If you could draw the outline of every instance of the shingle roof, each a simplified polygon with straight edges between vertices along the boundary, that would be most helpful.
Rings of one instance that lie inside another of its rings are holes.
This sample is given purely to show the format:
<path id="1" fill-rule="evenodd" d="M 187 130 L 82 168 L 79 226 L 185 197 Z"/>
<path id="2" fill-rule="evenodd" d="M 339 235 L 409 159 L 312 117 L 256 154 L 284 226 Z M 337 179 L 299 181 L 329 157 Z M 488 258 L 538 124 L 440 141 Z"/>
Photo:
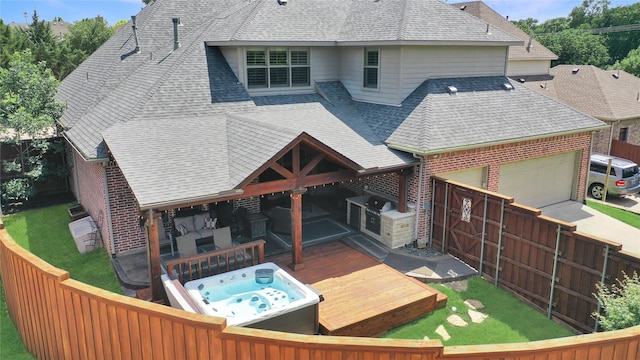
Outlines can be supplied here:
<path id="1" fill-rule="evenodd" d="M 592 116 L 608 121 L 635 118 L 640 118 L 640 103 L 637 96 L 640 92 L 640 78 L 621 70 L 605 70 L 589 65 L 559 65 L 551 69 L 550 73 L 553 77 L 553 81 L 543 81 L 527 80 L 525 85 L 553 97 L 566 104 Z M 540 85 L 545 84 L 554 91 L 542 91 Z M 579 69 L 575 74 L 574 69 Z"/>
<path id="2" fill-rule="evenodd" d="M 106 143 L 142 207 L 212 198 L 215 194 L 231 191 L 288 144 L 304 132 L 350 160 L 363 170 L 372 171 L 410 165 L 416 162 L 411 153 L 390 149 L 384 139 L 396 145 L 421 150 L 432 150 L 460 143 L 470 144 L 495 139 L 498 133 L 504 138 L 518 138 L 550 132 L 550 122 L 559 129 L 575 130 L 595 125 L 567 108 L 545 111 L 543 120 L 531 114 L 537 107 L 553 109 L 555 105 L 541 100 L 527 106 L 525 91 L 517 88 L 513 95 L 488 96 L 494 89 L 483 92 L 485 96 L 466 94 L 466 86 L 487 87 L 506 80 L 499 78 L 454 79 L 461 90 L 455 101 L 441 95 L 441 80 L 433 80 L 422 85 L 398 107 L 355 102 L 339 81 L 315 83 L 318 94 L 250 97 L 217 48 L 205 45 L 215 33 L 221 39 L 250 39 L 286 39 L 294 42 L 313 32 L 318 40 L 353 41 L 395 40 L 497 42 L 505 46 L 512 43 L 513 38 L 499 31 L 475 31 L 480 21 L 435 0 L 347 0 L 340 2 L 329 0 L 310 0 L 290 2 L 285 9 L 274 1 L 212 0 L 155 0 L 136 16 L 141 53 L 134 53 L 135 43 L 130 26 L 124 27 L 60 84 L 58 95 L 68 106 L 62 120 L 66 127 L 65 135 L 86 158 L 107 158 Z M 184 25 L 179 28 L 181 47 L 173 50 L 172 17 L 180 17 Z M 283 20 L 306 27 L 294 31 L 282 31 Z M 368 10 L 377 20 L 367 22 L 359 15 Z M 490 122 L 496 119 L 504 120 L 502 127 Z M 306 11 L 315 14 L 299 22 Z M 532 119 L 545 125 L 525 124 Z M 392 32 L 380 31 L 373 31 L 379 26 Z M 525 115 L 521 115 L 522 109 L 532 109 Z M 359 32 L 360 27 L 374 32 Z M 316 9 L 308 4 L 320 4 Z M 312 32 L 318 26 L 322 31 Z"/>
<path id="3" fill-rule="evenodd" d="M 178 120 L 165 118 L 152 120 L 121 122 L 104 131 L 104 138 L 141 207 L 145 208 L 179 199 L 185 201 L 202 198 L 212 198 L 216 194 L 235 188 L 258 168 L 271 159 L 282 149 L 304 132 L 310 135 L 357 164 L 364 170 L 392 167 L 415 162 L 411 155 L 390 149 L 379 140 L 364 137 L 356 130 L 360 127 L 368 128 L 363 119 L 356 114 L 340 117 L 331 112 L 332 106 L 317 95 L 266 97 L 256 101 L 267 104 L 242 113 L 184 118 Z"/>
<path id="4" fill-rule="evenodd" d="M 487 34 L 486 23 L 466 14 L 454 12 L 439 0 L 319 0 L 291 1 L 286 5 L 279 5 L 276 0 L 262 0 L 247 3 L 244 7 L 238 7 L 235 12 L 228 12 L 223 19 L 210 29 L 209 41 L 213 44 L 224 42 L 252 43 L 269 42 L 324 42 L 334 44 L 372 42 L 382 43 L 389 42 L 404 43 L 419 42 L 442 43 L 468 43 L 473 42 L 478 45 L 485 43 L 518 43 L 517 39 L 498 29 Z"/>
<path id="5" fill-rule="evenodd" d="M 555 60 L 559 57 L 534 39 L 530 39 L 530 35 L 524 32 L 508 20 L 489 7 L 481 1 L 472 1 L 470 2 L 463 2 L 451 4 L 455 8 L 459 9 L 464 6 L 464 12 L 474 16 L 493 25 L 511 35 L 521 39 L 524 43 L 521 45 L 510 46 L 509 51 L 509 60 Z M 528 47 L 530 40 L 532 47 Z"/>
<path id="6" fill-rule="evenodd" d="M 477 147 L 487 144 L 509 142 L 558 134 L 599 129 L 605 127 L 602 122 L 548 98 L 504 77 L 477 77 L 428 80 L 412 93 L 403 104 L 404 110 L 396 110 L 396 123 L 390 121 L 384 131 L 388 131 L 397 126 L 387 140 L 390 146 L 420 153 L 440 152 L 449 149 Z M 457 88 L 457 94 L 451 96 L 446 89 L 449 85 Z M 503 88 L 506 82 L 514 88 L 508 91 Z"/>

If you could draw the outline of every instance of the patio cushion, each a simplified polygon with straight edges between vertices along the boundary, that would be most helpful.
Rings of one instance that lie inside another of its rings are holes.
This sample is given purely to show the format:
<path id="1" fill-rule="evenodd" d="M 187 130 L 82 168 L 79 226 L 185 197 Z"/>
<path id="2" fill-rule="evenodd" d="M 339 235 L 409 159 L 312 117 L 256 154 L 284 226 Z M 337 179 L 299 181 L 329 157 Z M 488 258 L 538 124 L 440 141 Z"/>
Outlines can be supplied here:
<path id="1" fill-rule="evenodd" d="M 211 216 L 207 213 L 200 213 L 202 214 L 197 214 L 193 216 L 193 220 L 194 228 L 195 232 L 205 228 L 205 220 L 209 218 Z"/>
<path id="2" fill-rule="evenodd" d="M 224 228 L 214 229 L 213 231 L 213 235 L 215 246 L 220 249 L 225 249 L 233 246 L 231 234 L 230 227 L 222 227 Z"/>
<path id="3" fill-rule="evenodd" d="M 186 216 L 188 217 L 184 217 L 174 218 L 174 225 L 177 230 L 180 230 L 179 225 L 184 224 L 187 230 L 187 232 L 193 232 L 196 230 L 194 226 L 193 216 Z"/>
<path id="4" fill-rule="evenodd" d="M 204 228 L 196 231 L 197 234 L 199 234 L 200 238 L 205 239 L 203 238 L 208 238 L 213 236 L 213 229 L 210 229 Z"/>
<path id="5" fill-rule="evenodd" d="M 189 256 L 196 255 L 198 251 L 196 245 L 196 241 L 195 243 L 197 233 L 189 233 L 182 236 L 178 236 L 176 239 L 177 247 L 181 257 L 185 257 Z"/>

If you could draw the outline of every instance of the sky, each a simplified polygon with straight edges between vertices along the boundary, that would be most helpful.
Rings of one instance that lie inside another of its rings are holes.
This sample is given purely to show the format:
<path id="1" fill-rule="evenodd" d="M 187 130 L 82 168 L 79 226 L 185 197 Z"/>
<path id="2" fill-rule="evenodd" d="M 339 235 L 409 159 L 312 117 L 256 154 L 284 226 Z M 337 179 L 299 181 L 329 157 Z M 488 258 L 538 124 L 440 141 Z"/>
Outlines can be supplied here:
<path id="1" fill-rule="evenodd" d="M 34 8 L 37 12 L 40 20 L 52 20 L 56 17 L 62 17 L 64 21 L 73 22 L 86 18 L 93 18 L 99 15 L 106 19 L 111 26 L 120 20 L 130 20 L 131 16 L 136 14 L 145 4 L 140 0 L 0 0 L 0 17 L 6 23 L 14 22 L 25 23 L 25 11 L 27 15 L 26 22 L 30 23 Z M 582 3 L 582 0 L 484 0 L 485 4 L 504 16 L 509 16 L 509 20 L 516 20 L 530 18 L 538 19 L 540 23 L 552 18 L 567 17 L 571 10 Z M 639 0 L 611 0 L 611 7 L 629 5 Z M 446 2 L 453 3 L 462 2 L 462 0 L 447 0 Z M 275 0 L 259 0 L 263 1 L 277 1 Z"/>

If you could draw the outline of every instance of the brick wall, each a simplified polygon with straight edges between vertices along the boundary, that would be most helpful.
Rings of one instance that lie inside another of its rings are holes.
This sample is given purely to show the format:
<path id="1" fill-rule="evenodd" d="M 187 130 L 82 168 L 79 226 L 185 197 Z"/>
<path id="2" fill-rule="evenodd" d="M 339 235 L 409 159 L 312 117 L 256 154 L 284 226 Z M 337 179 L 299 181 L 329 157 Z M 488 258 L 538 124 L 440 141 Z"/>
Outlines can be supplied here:
<path id="1" fill-rule="evenodd" d="M 487 190 L 497 192 L 500 175 L 500 164 L 556 154 L 571 151 L 583 150 L 578 172 L 577 186 L 573 198 L 578 201 L 583 201 L 585 193 L 589 158 L 589 146 L 591 139 L 590 133 L 578 134 L 535 140 L 448 153 L 427 156 L 425 160 L 426 167 L 423 172 L 422 198 L 421 205 L 429 205 L 431 201 L 431 176 L 442 173 L 484 166 L 488 167 L 488 186 Z M 429 238 L 430 206 L 418 206 L 419 213 L 418 238 L 424 240 Z M 410 180 L 410 200 L 417 194 L 419 170 Z"/>
<path id="2" fill-rule="evenodd" d="M 71 155 L 73 158 L 72 168 L 72 173 L 77 175 L 77 193 L 75 193 L 75 186 L 71 186 L 76 197 L 99 227 L 103 244 L 108 250 L 110 246 L 108 226 L 107 222 L 103 175 L 103 168 L 101 163 L 94 163 L 85 161 L 76 151 L 72 150 Z"/>
<path id="3" fill-rule="evenodd" d="M 120 169 L 115 161 L 109 161 L 107 168 L 107 175 L 109 190 L 109 199 L 113 229 L 113 234 L 116 254 L 121 252 L 144 247 L 146 243 L 146 235 L 143 228 L 139 224 L 139 215 L 137 201 Z"/>

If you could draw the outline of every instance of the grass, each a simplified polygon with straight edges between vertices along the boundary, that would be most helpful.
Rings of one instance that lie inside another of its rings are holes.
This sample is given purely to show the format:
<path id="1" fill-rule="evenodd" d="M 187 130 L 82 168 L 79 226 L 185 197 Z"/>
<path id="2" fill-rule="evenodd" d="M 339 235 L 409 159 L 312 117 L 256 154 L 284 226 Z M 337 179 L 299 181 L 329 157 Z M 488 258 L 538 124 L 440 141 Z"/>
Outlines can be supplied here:
<path id="1" fill-rule="evenodd" d="M 67 270 L 73 279 L 116 293 L 122 293 L 121 289 L 110 262 L 109 256 L 103 247 L 84 254 L 80 254 L 70 233 L 68 227 L 70 220 L 66 210 L 71 204 L 64 204 L 26 211 L 4 217 L 3 221 L 7 231 L 19 245 L 56 267 Z M 0 359 L 33 359 L 32 355 L 26 350 L 7 312 L 6 301 L 3 288 L 0 294 Z"/>
<path id="2" fill-rule="evenodd" d="M 467 291 L 459 292 L 442 285 L 430 285 L 445 293 L 448 297 L 447 307 L 439 309 L 425 317 L 403 326 L 392 330 L 382 336 L 387 338 L 406 339 L 423 339 L 425 335 L 432 339 L 440 339 L 445 346 L 510 343 L 524 342 L 565 337 L 574 335 L 573 333 L 554 321 L 547 319 L 545 315 L 533 309 L 505 291 L 478 277 L 468 279 Z M 486 308 L 478 310 L 488 316 L 481 324 L 472 323 L 464 301 L 469 299 L 475 299 L 481 301 Z M 464 327 L 456 327 L 449 324 L 445 319 L 454 313 L 463 318 L 470 326 Z M 451 337 L 447 342 L 434 332 L 439 325 L 443 325 Z M 456 312 L 452 311 L 452 307 L 457 307 Z"/>
<path id="3" fill-rule="evenodd" d="M 629 225 L 640 229 L 640 217 L 639 215 L 625 210 L 610 206 L 606 205 L 602 203 L 590 200 L 587 200 L 587 206 L 588 206 L 600 212 L 617 219 Z"/>

